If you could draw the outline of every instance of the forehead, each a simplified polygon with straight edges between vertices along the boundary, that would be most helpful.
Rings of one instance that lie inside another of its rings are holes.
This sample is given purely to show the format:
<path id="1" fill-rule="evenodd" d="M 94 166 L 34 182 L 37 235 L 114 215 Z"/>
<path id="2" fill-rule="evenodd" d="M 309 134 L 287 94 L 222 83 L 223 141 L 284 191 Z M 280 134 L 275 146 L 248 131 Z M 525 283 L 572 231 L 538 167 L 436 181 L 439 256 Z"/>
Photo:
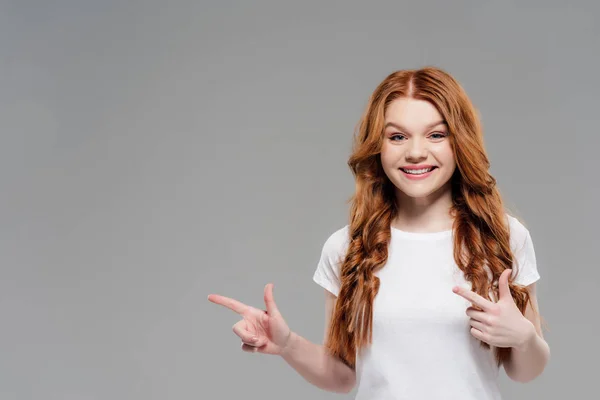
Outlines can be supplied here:
<path id="1" fill-rule="evenodd" d="M 417 128 L 430 125 L 432 123 L 443 119 L 442 116 L 434 105 L 428 101 L 410 98 L 399 98 L 392 101 L 388 106 L 385 112 L 385 122 L 394 122 L 407 127 L 413 127 Z"/>

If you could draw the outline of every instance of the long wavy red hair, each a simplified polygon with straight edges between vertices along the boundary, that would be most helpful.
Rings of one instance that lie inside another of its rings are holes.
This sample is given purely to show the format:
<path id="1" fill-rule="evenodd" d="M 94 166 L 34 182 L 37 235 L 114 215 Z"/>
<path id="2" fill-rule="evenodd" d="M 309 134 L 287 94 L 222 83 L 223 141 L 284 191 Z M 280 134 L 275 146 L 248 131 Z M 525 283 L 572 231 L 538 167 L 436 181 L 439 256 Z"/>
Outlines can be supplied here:
<path id="1" fill-rule="evenodd" d="M 350 366 L 355 367 L 357 349 L 372 342 L 373 303 L 381 282 L 374 273 L 385 265 L 388 257 L 388 244 L 391 237 L 391 225 L 398 212 L 393 185 L 384 172 L 380 160 L 380 151 L 383 141 L 385 108 L 398 97 L 408 97 L 427 101 L 434 105 L 448 124 L 451 143 L 457 167 L 451 179 L 454 244 L 454 259 L 467 281 L 471 282 L 472 290 L 485 298 L 490 299 L 490 290 L 498 298 L 497 284 L 500 275 L 506 268 L 513 268 L 513 256 L 509 244 L 509 229 L 502 200 L 493 178 L 488 171 L 490 165 L 484 146 L 481 126 L 475 109 L 462 87 L 450 74 L 436 67 L 427 67 L 417 70 L 402 70 L 391 73 L 378 86 L 372 94 L 355 132 L 353 149 L 348 164 L 355 178 L 355 192 L 350 201 L 349 246 L 340 270 L 341 286 L 331 319 L 325 347 Z M 516 304 L 523 314 L 530 301 L 527 288 L 513 284 L 511 279 L 509 285 Z M 510 348 L 494 348 L 498 366 L 507 361 L 511 355 Z M 481 342 L 482 347 L 489 348 L 486 343 Z"/>

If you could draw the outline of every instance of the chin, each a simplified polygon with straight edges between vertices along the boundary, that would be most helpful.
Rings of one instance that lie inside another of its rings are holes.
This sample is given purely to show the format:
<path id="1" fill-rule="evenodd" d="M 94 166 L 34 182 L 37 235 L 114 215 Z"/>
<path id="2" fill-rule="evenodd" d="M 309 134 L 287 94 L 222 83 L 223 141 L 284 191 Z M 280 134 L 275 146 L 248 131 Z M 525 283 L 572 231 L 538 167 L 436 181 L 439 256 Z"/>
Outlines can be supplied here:
<path id="1" fill-rule="evenodd" d="M 403 182 L 399 185 L 398 182 L 394 182 L 397 192 L 401 192 L 404 196 L 416 199 L 421 198 L 426 198 L 438 192 L 443 189 L 444 185 L 439 185 L 432 186 L 428 184 L 423 183 L 422 185 L 416 184 L 408 185 Z"/>
<path id="2" fill-rule="evenodd" d="M 414 191 L 416 190 L 410 191 L 405 191 L 401 189 L 402 192 L 405 196 L 416 199 L 422 198 L 426 198 L 436 192 L 434 191 L 436 190 L 426 191 Z"/>

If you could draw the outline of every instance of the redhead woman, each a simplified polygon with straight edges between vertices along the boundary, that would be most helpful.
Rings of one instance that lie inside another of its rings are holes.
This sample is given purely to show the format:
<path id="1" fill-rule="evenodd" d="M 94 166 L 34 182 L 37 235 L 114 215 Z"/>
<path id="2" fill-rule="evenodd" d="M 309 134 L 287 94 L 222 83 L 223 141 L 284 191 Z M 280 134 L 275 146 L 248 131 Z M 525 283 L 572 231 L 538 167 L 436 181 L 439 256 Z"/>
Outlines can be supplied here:
<path id="1" fill-rule="evenodd" d="M 312 279 L 325 290 L 326 331 L 322 345 L 312 343 L 289 328 L 274 301 L 272 283 L 265 286 L 264 297 L 266 310 L 261 310 L 220 295 L 210 295 L 209 300 L 237 312 L 242 318 L 232 329 L 240 337 L 243 351 L 279 355 L 311 384 L 328 391 L 346 393 L 357 387 L 356 400 L 411 399 L 501 399 L 497 379 L 501 367 L 513 381 L 529 382 L 541 374 L 549 360 L 550 350 L 543 336 L 536 293 L 536 282 L 540 279 L 532 239 L 526 226 L 507 211 L 489 169 L 480 123 L 474 107 L 460 84 L 448 73 L 438 68 L 396 71 L 385 78 L 374 91 L 360 121 L 348 164 L 355 178 L 356 189 L 352 199 L 348 224 L 331 233 L 325 242 Z"/>

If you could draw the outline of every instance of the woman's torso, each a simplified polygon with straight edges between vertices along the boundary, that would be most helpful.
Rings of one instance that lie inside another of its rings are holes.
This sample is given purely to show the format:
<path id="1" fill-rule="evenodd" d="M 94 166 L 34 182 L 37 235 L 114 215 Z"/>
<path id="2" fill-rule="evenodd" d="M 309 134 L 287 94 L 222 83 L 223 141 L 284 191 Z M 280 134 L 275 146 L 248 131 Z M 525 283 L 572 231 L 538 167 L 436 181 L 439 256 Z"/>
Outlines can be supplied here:
<path id="1" fill-rule="evenodd" d="M 380 288 L 373 305 L 373 344 L 359 352 L 357 359 L 358 400 L 393 399 L 501 399 L 497 384 L 498 371 L 492 351 L 481 347 L 480 342 L 470 334 L 469 318 L 465 312 L 470 303 L 452 292 L 452 287 L 456 285 L 470 286 L 455 263 L 453 257 L 452 231 L 421 234 L 392 229 L 392 236 L 388 252 L 388 262 L 376 274 L 380 279 Z"/>

